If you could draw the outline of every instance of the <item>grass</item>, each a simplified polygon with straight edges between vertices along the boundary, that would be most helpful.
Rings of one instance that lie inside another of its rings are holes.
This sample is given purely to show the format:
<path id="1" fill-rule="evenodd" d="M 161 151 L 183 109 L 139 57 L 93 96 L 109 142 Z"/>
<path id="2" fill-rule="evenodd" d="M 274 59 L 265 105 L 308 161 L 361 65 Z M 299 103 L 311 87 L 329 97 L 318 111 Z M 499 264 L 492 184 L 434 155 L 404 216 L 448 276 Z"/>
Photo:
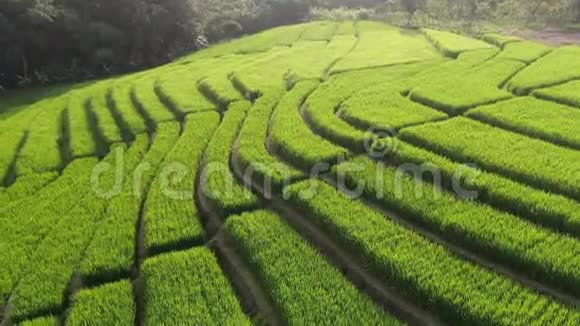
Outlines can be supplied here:
<path id="1" fill-rule="evenodd" d="M 95 324 L 108 325 L 130 325 L 134 323 L 136 312 L 136 305 L 133 296 L 133 287 L 130 281 L 124 280 L 117 282 L 108 284 L 92 289 L 80 290 L 74 297 L 71 310 L 65 324 L 70 326 Z"/>
<path id="2" fill-rule="evenodd" d="M 272 117 L 272 125 L 270 130 L 270 134 L 273 150 L 281 157 L 295 166 L 305 170 L 309 170 L 321 163 L 327 162 L 328 163 L 336 162 L 347 155 L 347 151 L 335 145 L 323 138 L 313 133 L 303 121 L 300 113 L 302 105 L 306 99 L 320 84 L 315 81 L 305 81 L 295 85 L 293 89 L 288 93 L 284 97 L 277 106 Z"/>
<path id="3" fill-rule="evenodd" d="M 562 323 L 572 323 L 575 319 L 573 310 L 547 297 L 539 295 L 515 282 L 461 259 L 441 246 L 435 244 L 358 201 L 350 199 L 324 183 L 312 180 L 293 185 L 288 189 L 293 204 L 308 214 L 309 218 L 351 251 L 364 260 L 367 268 L 373 270 L 394 289 L 438 314 L 446 323 L 459 325 L 490 324 L 509 324 L 515 320 L 527 324 L 550 322 L 557 320 Z M 259 223 L 257 227 L 267 228 L 271 223 Z"/>
<path id="4" fill-rule="evenodd" d="M 512 98 L 514 96 L 509 92 L 500 88 L 511 77 L 525 66 L 525 64 L 511 60 L 497 58 L 486 62 L 474 69 L 467 66 L 462 69 L 442 80 L 434 79 L 419 84 L 412 89 L 411 99 L 418 102 L 431 107 L 436 108 L 452 115 L 457 115 L 477 106 L 493 103 Z"/>
<path id="5" fill-rule="evenodd" d="M 186 324 L 201 325 L 217 325 L 224 324 L 251 325 L 249 318 L 244 314 L 231 286 L 221 270 L 217 260 L 211 251 L 205 248 L 197 248 L 190 250 L 165 254 L 146 260 L 142 267 L 147 324 L 155 325 L 159 324 L 180 325 Z"/>
<path id="6" fill-rule="evenodd" d="M 316 22 L 280 27 L 213 46 L 152 69 L 85 83 L 5 92 L 0 104 L 0 325 L 169 324 L 173 325 L 256 324 L 412 324 L 424 318 L 452 325 L 580 325 L 576 300 L 580 295 L 580 182 L 579 47 L 551 47 L 508 36 L 487 33 L 481 41 L 443 31 L 405 29 L 377 22 Z M 346 197 L 339 189 L 356 187 L 361 196 Z M 426 312 L 419 317 L 406 313 L 417 309 Z M 271 199 L 272 192 L 288 201 Z M 221 217 L 214 222 L 205 213 Z"/>
<path id="7" fill-rule="evenodd" d="M 493 105 L 478 108 L 469 112 L 468 116 L 475 119 L 509 130 L 557 144 L 563 146 L 580 149 L 580 136 L 577 131 L 580 130 L 580 110 L 571 107 L 537 99 L 530 97 L 520 97 L 515 99 Z"/>
<path id="8" fill-rule="evenodd" d="M 13 202 L 20 200 L 33 195 L 57 178 L 57 173 L 53 172 L 45 172 L 47 173 L 32 174 L 18 178 L 15 183 L 8 188 L 2 188 L 0 195 L 0 202 L 6 203 Z"/>
<path id="9" fill-rule="evenodd" d="M 481 38 L 485 41 L 501 48 L 510 43 L 517 42 L 521 41 L 521 39 L 513 36 L 505 35 L 494 33 L 488 33 Z"/>
<path id="10" fill-rule="evenodd" d="M 580 243 L 574 238 L 549 231 L 509 214 L 494 209 L 484 204 L 462 200 L 452 194 L 438 191 L 432 184 L 424 180 L 424 175 L 431 175 L 433 171 L 421 166 L 415 169 L 407 167 L 411 174 L 403 174 L 405 167 L 399 169 L 384 167 L 367 158 L 359 158 L 338 166 L 335 171 L 345 178 L 348 186 L 367 185 L 364 189 L 366 197 L 378 203 L 389 210 L 397 212 L 406 219 L 423 226 L 442 236 L 449 241 L 500 263 L 508 265 L 534 279 L 539 280 L 576 295 L 580 292 L 578 280 L 580 275 L 577 269 L 578 259 L 573 253 L 580 249 Z"/>
<path id="11" fill-rule="evenodd" d="M 275 214 L 268 211 L 255 211 L 230 218 L 225 226 L 235 240 L 239 251 L 256 272 L 264 286 L 270 290 L 270 295 L 278 308 L 283 321 L 288 324 L 313 324 L 354 323 L 394 325 L 399 324 L 394 318 L 384 314 L 369 298 L 362 294 L 344 278 L 340 271 L 331 265 L 312 247 L 308 244 Z"/>
<path id="12" fill-rule="evenodd" d="M 361 91 L 343 103 L 339 112 L 342 118 L 352 125 L 364 130 L 398 130 L 404 127 L 447 118 L 447 115 L 422 105 L 413 102 L 398 91 L 395 85 L 380 85 Z"/>
<path id="13" fill-rule="evenodd" d="M 337 23 L 331 22 L 315 22 L 308 25 L 305 30 L 302 34 L 300 38 L 301 41 L 325 41 L 329 42 L 333 37 L 339 27 Z"/>
<path id="14" fill-rule="evenodd" d="M 244 169 L 246 176 L 250 177 L 260 185 L 275 190 L 288 183 L 302 177 L 302 173 L 294 168 L 282 163 L 269 153 L 266 147 L 266 141 L 270 118 L 272 113 L 283 93 L 274 91 L 265 94 L 257 100 L 252 108 L 251 108 L 241 129 L 237 141 L 237 152 L 240 162 Z"/>
<path id="15" fill-rule="evenodd" d="M 143 135 L 137 138 L 132 147 L 133 156 L 138 156 L 140 162 L 126 163 L 125 174 L 129 177 L 124 180 L 121 186 L 121 192 L 110 200 L 104 218 L 96 228 L 90 243 L 85 252 L 83 260 L 79 268 L 79 272 L 86 284 L 100 284 L 107 281 L 112 281 L 130 276 L 131 269 L 135 261 L 135 242 L 137 230 L 137 223 L 142 202 L 142 193 L 147 191 L 150 184 L 160 163 L 177 139 L 179 130 L 179 126 L 175 123 L 164 123 L 159 126 L 153 142 L 149 149 L 149 138 Z M 141 182 L 140 196 L 136 193 L 135 184 L 135 177 Z M 146 164 L 147 170 L 143 170 Z"/>
<path id="16" fill-rule="evenodd" d="M 401 132 L 401 138 L 413 144 L 421 146 L 456 160 L 473 162 L 485 170 L 495 172 L 541 189 L 568 196 L 576 200 L 580 200 L 580 192 L 577 185 L 580 180 L 580 174 L 575 167 L 579 158 L 578 152 L 511 132 L 503 130 L 461 117 L 447 121 L 406 129 Z"/>
<path id="17" fill-rule="evenodd" d="M 501 58 L 516 60 L 529 64 L 535 61 L 549 53 L 552 49 L 550 47 L 540 43 L 531 42 L 527 41 L 522 41 L 520 42 L 513 42 L 505 44 L 502 51 L 498 57 Z"/>
<path id="18" fill-rule="evenodd" d="M 66 112 L 67 125 L 70 133 L 70 148 L 72 156 L 76 158 L 90 156 L 97 152 L 97 146 L 96 141 L 91 131 L 87 107 L 87 101 L 86 94 L 81 93 L 79 94 L 73 93 L 70 97 Z"/>
<path id="19" fill-rule="evenodd" d="M 460 184 L 466 191 L 477 191 L 477 200 L 511 213 L 521 218 L 532 221 L 540 225 L 576 236 L 580 236 L 580 203 L 566 197 L 533 188 L 526 185 L 501 176 L 497 174 L 484 171 L 476 167 L 461 163 L 463 161 L 454 161 L 445 157 L 398 140 L 393 146 L 395 150 L 391 151 L 386 159 L 390 162 L 400 166 L 413 164 L 426 170 L 434 170 L 439 171 L 442 184 L 448 191 L 454 191 Z M 375 145 L 384 148 L 385 144 L 381 144 L 382 140 Z"/>
<path id="20" fill-rule="evenodd" d="M 566 46 L 554 50 L 547 55 L 541 58 L 525 69 L 511 80 L 507 85 L 508 89 L 518 95 L 525 95 L 537 89 L 558 85 L 576 79 L 580 78 L 580 61 L 577 59 L 580 54 L 580 47 L 574 46 Z"/>
<path id="21" fill-rule="evenodd" d="M 359 41 L 354 49 L 340 60 L 337 63 L 330 71 L 331 74 L 360 69 L 364 69 L 429 60 L 438 58 L 439 54 L 420 33 L 409 31 L 403 31 L 396 29 L 366 30 L 362 26 Z"/>
<path id="22" fill-rule="evenodd" d="M 532 93 L 536 97 L 550 101 L 558 102 L 567 105 L 573 106 L 580 109 L 580 81 L 573 81 L 561 85 L 537 90 Z"/>
<path id="23" fill-rule="evenodd" d="M 210 201 L 215 210 L 220 216 L 225 217 L 232 214 L 238 213 L 258 207 L 258 201 L 255 195 L 241 184 L 236 181 L 235 177 L 230 169 L 230 160 L 235 140 L 247 114 L 251 107 L 251 103 L 244 101 L 240 101 L 230 104 L 219 127 L 212 138 L 207 148 L 204 160 L 204 170 L 200 180 L 201 188 L 205 197 Z"/>
<path id="24" fill-rule="evenodd" d="M 149 255 L 201 243 L 205 235 L 196 206 L 192 199 L 195 192 L 194 185 L 204 151 L 211 137 L 219 123 L 219 115 L 215 112 L 204 112 L 188 116 L 183 133 L 165 158 L 160 168 L 161 173 L 156 176 L 146 202 L 145 222 L 146 238 L 145 246 Z"/>
<path id="25" fill-rule="evenodd" d="M 81 184 L 78 206 L 64 212 L 57 212 L 57 216 L 52 218 L 55 225 L 48 227 L 45 233 L 40 235 L 32 246 L 33 251 L 28 254 L 29 260 L 27 267 L 23 269 L 21 278 L 15 287 L 12 296 L 12 304 L 11 315 L 14 320 L 19 321 L 47 314 L 60 314 L 64 309 L 65 294 L 91 240 L 95 229 L 105 216 L 109 202 L 90 189 L 88 183 Z M 137 165 L 146 145 L 145 140 L 142 145 L 132 145 L 125 153 L 127 164 Z M 115 172 L 111 169 L 100 177 L 102 181 L 101 185 L 113 185 L 117 182 Z M 116 154 L 114 150 L 107 158 L 109 165 L 115 158 Z M 30 230 L 26 236 L 32 237 Z M 28 242 L 35 238 L 27 238 Z"/>
<path id="26" fill-rule="evenodd" d="M 423 28 L 422 31 L 438 50 L 446 56 L 456 58 L 460 53 L 472 50 L 483 49 L 492 47 L 493 46 L 482 41 L 463 36 L 458 34 L 430 29 Z"/>

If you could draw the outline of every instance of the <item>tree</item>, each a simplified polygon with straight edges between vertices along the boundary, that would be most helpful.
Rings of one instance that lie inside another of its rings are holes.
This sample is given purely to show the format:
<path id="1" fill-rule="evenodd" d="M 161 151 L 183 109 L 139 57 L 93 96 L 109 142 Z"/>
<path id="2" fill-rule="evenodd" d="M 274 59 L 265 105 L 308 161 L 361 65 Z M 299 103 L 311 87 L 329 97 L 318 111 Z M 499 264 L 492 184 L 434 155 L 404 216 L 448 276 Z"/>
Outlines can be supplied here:
<path id="1" fill-rule="evenodd" d="M 401 0 L 401 5 L 404 10 L 409 14 L 408 19 L 407 25 L 411 25 L 411 23 L 415 14 L 418 10 L 424 6 L 424 0 Z"/>

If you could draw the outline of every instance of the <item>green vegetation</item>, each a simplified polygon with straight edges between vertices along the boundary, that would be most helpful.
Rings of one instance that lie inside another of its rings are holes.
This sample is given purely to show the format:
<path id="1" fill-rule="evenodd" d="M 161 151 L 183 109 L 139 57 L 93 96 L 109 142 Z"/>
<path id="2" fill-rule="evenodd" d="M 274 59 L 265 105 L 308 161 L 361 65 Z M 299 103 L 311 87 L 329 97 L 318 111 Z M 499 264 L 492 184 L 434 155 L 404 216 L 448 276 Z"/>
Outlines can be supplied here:
<path id="1" fill-rule="evenodd" d="M 114 283 L 110 283 L 93 289 L 81 290 L 74 297 L 70 314 L 66 321 L 66 325 L 87 325 L 91 324 L 110 325 L 130 325 L 134 323 L 136 308 L 133 298 L 133 287 L 130 281 L 125 280 Z"/>
<path id="2" fill-rule="evenodd" d="M 472 162 L 481 166 L 483 169 L 498 173 L 542 189 L 569 196 L 577 200 L 580 200 L 580 191 L 577 186 L 580 181 L 580 174 L 576 167 L 580 156 L 578 151 L 567 149 L 514 133 L 506 131 L 464 118 L 458 117 L 448 121 L 405 129 L 401 133 L 401 138 L 413 144 L 427 148 L 456 160 Z"/>
<path id="3" fill-rule="evenodd" d="M 86 184 L 81 184 L 79 202 L 71 209 L 64 212 L 57 212 L 57 216 L 51 216 L 53 225 L 46 225 L 47 231 L 35 240 L 39 242 L 30 245 L 33 252 L 29 253 L 30 260 L 22 273 L 22 277 L 16 286 L 12 295 L 12 306 L 11 315 L 13 319 L 18 321 L 52 313 L 59 313 L 63 311 L 64 297 L 78 265 L 81 263 L 85 251 L 93 236 L 93 232 L 104 217 L 108 204 L 107 200 L 92 189 L 86 180 Z M 133 168 L 140 160 L 147 145 L 147 141 L 142 141 L 133 144 L 125 153 L 125 159 L 128 169 Z M 117 182 L 115 171 L 110 168 L 101 178 L 104 185 L 113 185 Z M 118 150 L 114 150 L 106 159 L 109 164 L 115 159 Z M 32 239 L 30 229 L 27 234 L 28 239 L 24 237 L 20 241 Z M 25 223 L 15 223 L 15 226 L 25 226 Z M 83 173 L 89 174 L 90 170 Z"/>
<path id="4" fill-rule="evenodd" d="M 284 96 L 274 111 L 270 133 L 273 150 L 279 155 L 294 166 L 307 170 L 322 162 L 335 162 L 341 158 L 346 156 L 347 151 L 314 134 L 304 123 L 300 114 L 302 104 L 306 99 L 320 84 L 315 81 L 306 81 L 295 85 L 293 89 Z"/>
<path id="5" fill-rule="evenodd" d="M 33 195 L 39 191 L 47 185 L 55 180 L 58 175 L 54 172 L 45 172 L 47 173 L 33 174 L 19 177 L 14 184 L 13 184 L 8 188 L 2 188 L 0 192 L 0 202 L 5 203 L 13 202 Z"/>
<path id="6" fill-rule="evenodd" d="M 229 218 L 226 227 L 236 241 L 240 252 L 256 271 L 265 287 L 271 290 L 270 295 L 278 308 L 284 322 L 290 324 L 313 324 L 342 322 L 346 323 L 383 324 L 396 325 L 397 321 L 381 312 L 368 297 L 360 294 L 355 287 L 346 280 L 339 270 L 333 267 L 313 248 L 304 241 L 274 213 L 267 211 L 256 211 Z"/>
<path id="7" fill-rule="evenodd" d="M 121 5 L 96 0 L 79 7 L 71 1 L 13 1 L 0 5 L 0 32 L 17 20 L 35 22 L 0 35 L 0 48 L 6 49 L 0 68 L 12 59 L 15 67 L 0 74 L 0 84 L 20 70 L 19 85 L 84 76 L 95 81 L 22 90 L 4 90 L 0 103 L 0 325 L 323 324 L 580 325 L 577 300 L 580 296 L 580 137 L 578 46 L 549 47 L 526 40 L 494 34 L 483 35 L 483 42 L 448 32 L 397 27 L 362 18 L 405 10 L 398 23 L 411 26 L 428 20 L 439 26 L 441 17 L 430 16 L 434 6 L 448 7 L 450 18 L 456 11 L 498 13 L 484 0 L 475 6 L 428 1 L 381 2 L 383 12 L 367 8 L 313 11 L 312 16 L 329 15 L 334 19 L 277 28 L 209 47 L 217 40 L 303 17 L 310 5 L 304 1 L 200 1 L 170 0 L 142 8 L 140 0 L 123 0 Z M 78 29 L 73 36 L 62 30 L 58 37 L 71 37 L 66 45 L 53 42 L 67 64 L 69 51 L 77 51 L 75 64 L 43 72 L 54 60 L 29 51 L 52 37 L 31 40 L 20 36 L 52 35 L 58 24 Z M 154 64 L 194 47 L 200 49 L 171 63 L 135 73 L 127 70 Z M 451 30 L 500 30 L 498 26 L 467 25 L 458 17 Z M 193 34 L 182 18 L 191 9 L 200 10 Z M 145 31 L 133 25 L 145 16 L 150 20 Z M 538 5 L 538 12 L 557 8 L 545 1 Z M 502 2 L 501 10 L 511 10 L 511 0 Z M 96 80 L 99 75 L 111 73 L 116 77 Z M 339 3 L 316 2 L 326 8 Z M 82 51 L 73 49 L 82 38 Z"/>
<path id="8" fill-rule="evenodd" d="M 51 316 L 47 316 L 49 317 L 40 317 L 33 320 L 25 321 L 20 324 L 22 326 L 56 326 L 60 324 L 58 318 Z"/>
<path id="9" fill-rule="evenodd" d="M 219 123 L 219 115 L 214 111 L 188 115 L 183 133 L 165 158 L 160 168 L 161 173 L 156 176 L 146 202 L 144 221 L 145 221 L 146 243 L 148 254 L 152 254 L 202 243 L 204 236 L 204 232 L 198 212 L 192 196 L 195 192 L 194 185 L 204 151 L 211 137 Z"/>
<path id="10" fill-rule="evenodd" d="M 324 183 L 312 180 L 296 184 L 288 188 L 292 202 L 306 212 L 311 220 L 358 256 L 362 256 L 366 265 L 390 285 L 410 298 L 424 303 L 426 307 L 435 312 L 450 324 L 510 324 L 514 319 L 525 324 L 549 322 L 557 320 L 563 324 L 572 323 L 580 318 L 577 311 L 562 305 L 547 297 L 541 296 L 512 281 L 471 263 L 459 259 L 456 255 L 398 224 L 391 221 L 382 214 L 369 208 L 359 201 L 350 199 Z M 266 228 L 273 222 L 256 223 L 252 231 L 259 227 Z"/>
<path id="11" fill-rule="evenodd" d="M 546 45 L 538 43 L 526 41 L 522 41 L 520 42 L 512 42 L 507 44 L 506 43 L 498 57 L 499 58 L 518 60 L 523 62 L 529 64 L 535 61 L 549 53 L 552 49 Z"/>
<path id="12" fill-rule="evenodd" d="M 518 61 L 497 58 L 490 60 L 475 68 L 465 66 L 443 80 L 430 80 L 420 84 L 412 90 L 411 99 L 429 106 L 435 108 L 442 110 L 450 114 L 455 115 L 459 114 L 471 108 L 482 105 L 493 103 L 513 97 L 511 93 L 501 88 L 506 81 L 526 65 Z"/>
<path id="13" fill-rule="evenodd" d="M 354 49 L 350 52 L 331 69 L 329 73 L 334 74 L 352 70 L 363 69 L 423 61 L 438 58 L 439 54 L 433 48 L 425 38 L 424 36 L 417 32 L 403 31 L 393 28 L 388 29 L 383 27 L 378 30 L 372 29 L 368 30 L 361 22 L 359 40 Z"/>
<path id="14" fill-rule="evenodd" d="M 135 82 L 131 91 L 131 96 L 135 105 L 139 111 L 145 113 L 147 118 L 156 125 L 161 122 L 170 121 L 175 119 L 175 117 L 169 109 L 160 101 L 155 92 L 155 84 L 156 80 L 155 77 L 151 77 L 147 76 L 139 79 Z"/>
<path id="15" fill-rule="evenodd" d="M 493 46 L 482 41 L 456 34 L 424 28 L 422 31 L 438 50 L 442 52 L 446 56 L 456 58 L 460 53 L 468 51 L 489 48 Z"/>
<path id="16" fill-rule="evenodd" d="M 564 146 L 580 149 L 580 135 L 578 132 L 580 129 L 580 110 L 570 107 L 529 97 L 521 97 L 508 101 L 499 103 L 494 105 L 481 107 L 469 112 L 468 116 L 484 122 L 510 130 L 558 144 Z"/>
<path id="17" fill-rule="evenodd" d="M 217 214 L 223 217 L 233 214 L 238 213 L 258 207 L 258 201 L 254 194 L 236 181 L 235 177 L 230 169 L 230 161 L 234 143 L 244 120 L 248 112 L 251 108 L 251 103 L 244 101 L 240 101 L 230 104 L 219 127 L 216 131 L 208 146 L 204 159 L 204 170 L 200 182 L 202 182 L 201 188 L 206 199 L 210 201 Z"/>
<path id="18" fill-rule="evenodd" d="M 477 199 L 539 224 L 580 237 L 580 203 L 569 198 L 533 188 L 493 173 L 486 172 L 472 166 L 465 165 L 429 151 L 410 145 L 402 141 L 397 141 L 393 146 L 395 150 L 390 153 L 389 161 L 398 165 L 409 164 L 414 164 L 419 167 L 423 167 L 425 171 L 438 171 L 445 188 L 450 191 L 455 191 L 458 184 L 468 191 L 477 191 Z M 375 146 L 386 146 L 379 142 Z M 429 178 L 426 174 L 424 177 Z"/>
<path id="19" fill-rule="evenodd" d="M 517 37 L 506 35 L 499 34 L 495 33 L 488 33 L 483 36 L 482 39 L 487 42 L 495 45 L 501 48 L 510 43 L 517 42 L 521 41 L 521 39 Z"/>
<path id="20" fill-rule="evenodd" d="M 573 238 L 543 229 L 509 214 L 495 210 L 484 204 L 461 200 L 451 194 L 439 191 L 431 184 L 422 180 L 422 175 L 436 172 L 419 169 L 409 171 L 415 175 L 407 175 L 392 167 L 383 167 L 367 158 L 361 158 L 337 166 L 336 172 L 347 179 L 347 184 L 354 186 L 361 184 L 365 185 L 365 195 L 370 199 L 375 200 L 387 209 L 398 212 L 406 218 L 430 229 L 447 239 L 463 247 L 467 247 L 482 255 L 511 266 L 528 275 L 574 294 L 580 293 L 579 281 L 580 275 L 577 267 L 578 257 L 573 253 L 580 249 L 580 242 Z"/>
<path id="21" fill-rule="evenodd" d="M 580 81 L 574 81 L 560 85 L 534 91 L 533 94 L 536 97 L 551 101 L 557 102 L 568 105 L 574 106 L 580 109 Z"/>
<path id="22" fill-rule="evenodd" d="M 352 95 L 363 89 L 380 84 L 386 84 L 401 81 L 431 66 L 437 62 L 428 61 L 423 63 L 396 66 L 367 70 L 361 70 L 335 75 L 319 86 L 306 101 L 303 113 L 307 121 L 318 134 L 335 143 L 354 151 L 360 152 L 365 150 L 364 145 L 372 136 L 351 126 L 335 114 L 342 103 Z"/>
<path id="23" fill-rule="evenodd" d="M 306 26 L 306 27 L 300 38 L 301 41 L 325 41 L 329 42 L 332 39 L 336 32 L 338 27 L 338 24 L 331 22 L 316 22 Z"/>
<path id="24" fill-rule="evenodd" d="M 273 91 L 265 94 L 256 101 L 254 105 L 250 110 L 238 137 L 237 142 L 237 153 L 234 152 L 245 171 L 245 175 L 251 177 L 261 185 L 274 187 L 278 188 L 292 181 L 302 177 L 301 172 L 279 161 L 269 153 L 266 147 L 266 142 L 269 124 L 272 113 L 283 93 Z"/>
<path id="25" fill-rule="evenodd" d="M 91 131 L 90 123 L 88 115 L 87 103 L 87 99 L 83 93 L 78 94 L 72 93 L 66 111 L 67 127 L 70 137 L 70 148 L 72 157 L 76 158 L 90 156 L 97 152 L 97 145 Z"/>
<path id="26" fill-rule="evenodd" d="M 189 324 L 200 325 L 227 324 L 232 323 L 238 325 L 251 325 L 250 321 L 244 314 L 228 281 L 221 270 L 217 260 L 209 249 L 203 248 L 197 248 L 191 250 L 165 254 L 146 260 L 142 268 L 145 291 L 146 323 L 152 325 L 164 324 L 179 325 Z"/>
<path id="27" fill-rule="evenodd" d="M 156 174 L 157 170 L 163 159 L 177 141 L 180 127 L 178 123 L 172 122 L 159 124 L 150 148 L 147 150 L 149 139 L 141 135 L 143 146 L 141 148 L 143 159 L 140 166 L 127 166 L 125 172 L 129 177 L 125 180 L 120 193 L 111 199 L 104 218 L 97 228 L 89 246 L 86 250 L 84 259 L 80 267 L 80 273 L 86 283 L 100 283 L 130 276 L 131 268 L 135 262 L 137 225 L 138 217 L 144 195 L 148 192 L 151 183 Z M 140 188 L 136 190 L 135 179 L 140 183 Z"/>
<path id="28" fill-rule="evenodd" d="M 554 50 L 547 55 L 541 58 L 525 69 L 508 82 L 507 86 L 509 90 L 519 95 L 528 94 L 536 89 L 558 85 L 575 79 L 580 78 L 580 61 L 576 59 L 580 56 L 580 47 L 574 46 L 566 46 Z"/>
<path id="29" fill-rule="evenodd" d="M 402 96 L 395 86 L 386 84 L 363 90 L 350 98 L 342 104 L 340 111 L 341 117 L 352 125 L 364 130 L 374 129 L 383 130 L 397 130 L 407 126 L 414 125 L 447 118 L 446 114 L 434 110 L 428 107 L 412 102 L 406 97 Z"/>

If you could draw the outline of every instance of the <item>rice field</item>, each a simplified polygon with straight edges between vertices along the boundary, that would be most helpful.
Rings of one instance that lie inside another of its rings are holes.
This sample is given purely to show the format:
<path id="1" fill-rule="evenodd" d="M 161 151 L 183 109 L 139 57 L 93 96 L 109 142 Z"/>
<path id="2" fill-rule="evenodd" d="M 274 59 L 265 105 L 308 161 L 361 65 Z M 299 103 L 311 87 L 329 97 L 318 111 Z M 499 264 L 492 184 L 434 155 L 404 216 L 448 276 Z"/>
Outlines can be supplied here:
<path id="1" fill-rule="evenodd" d="M 0 325 L 402 325 L 580 325 L 580 46 L 554 47 L 493 33 L 476 38 L 432 29 L 409 30 L 374 22 L 344 22 L 317 22 L 281 27 L 213 46 L 151 70 L 92 82 L 8 93 L 0 102 Z"/>

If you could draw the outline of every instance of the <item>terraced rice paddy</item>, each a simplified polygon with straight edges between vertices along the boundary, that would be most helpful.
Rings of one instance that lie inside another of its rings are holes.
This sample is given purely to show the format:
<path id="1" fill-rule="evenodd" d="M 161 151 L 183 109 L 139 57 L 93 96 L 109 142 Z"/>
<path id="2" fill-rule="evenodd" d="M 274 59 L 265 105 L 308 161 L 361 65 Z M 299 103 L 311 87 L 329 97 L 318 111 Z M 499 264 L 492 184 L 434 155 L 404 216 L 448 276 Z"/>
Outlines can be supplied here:
<path id="1" fill-rule="evenodd" d="M 435 30 L 409 31 L 373 22 L 316 22 L 279 28 L 212 47 L 151 70 L 83 84 L 56 87 L 43 98 L 30 102 L 31 91 L 17 92 L 0 101 L 0 314 L 1 325 L 208 325 L 212 324 L 331 325 L 385 324 L 520 325 L 580 325 L 580 47 L 555 48 L 493 33 L 477 39 Z"/>

